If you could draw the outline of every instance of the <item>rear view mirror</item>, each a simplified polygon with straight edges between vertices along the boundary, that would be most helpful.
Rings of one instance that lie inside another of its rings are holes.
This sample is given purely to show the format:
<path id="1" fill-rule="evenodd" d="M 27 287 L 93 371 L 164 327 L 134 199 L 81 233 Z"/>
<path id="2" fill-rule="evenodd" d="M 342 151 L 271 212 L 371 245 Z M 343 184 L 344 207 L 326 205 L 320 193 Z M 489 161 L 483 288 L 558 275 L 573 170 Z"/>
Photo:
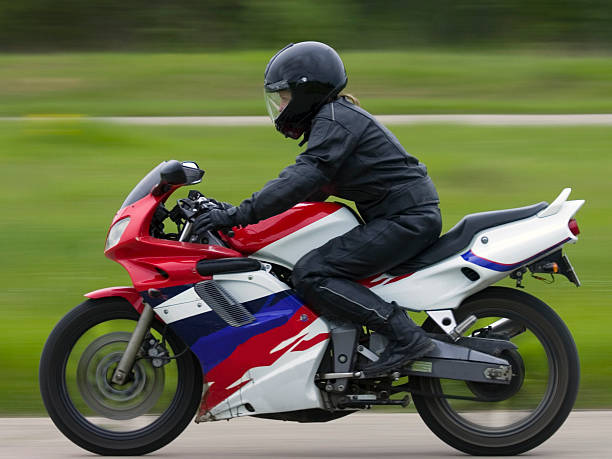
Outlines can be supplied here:
<path id="1" fill-rule="evenodd" d="M 187 182 L 187 178 L 182 164 L 178 161 L 174 160 L 170 160 L 165 164 L 160 172 L 160 176 L 161 180 L 160 184 L 163 185 L 167 184 L 172 185 L 182 185 Z"/>
<path id="2" fill-rule="evenodd" d="M 204 174 L 203 170 L 199 169 L 199 166 L 194 162 L 188 161 L 182 163 L 183 170 L 185 174 L 186 178 L 185 184 L 189 185 L 193 185 L 201 182 L 201 180 Z"/>

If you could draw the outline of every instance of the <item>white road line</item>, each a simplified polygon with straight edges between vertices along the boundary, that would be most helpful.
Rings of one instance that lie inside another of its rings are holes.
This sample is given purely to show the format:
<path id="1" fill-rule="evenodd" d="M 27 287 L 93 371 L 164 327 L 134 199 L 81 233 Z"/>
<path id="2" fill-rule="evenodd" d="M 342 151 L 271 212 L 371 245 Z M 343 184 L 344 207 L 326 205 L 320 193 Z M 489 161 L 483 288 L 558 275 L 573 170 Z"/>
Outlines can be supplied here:
<path id="1" fill-rule="evenodd" d="M 382 123 L 392 125 L 426 124 L 445 123 L 477 125 L 523 126 L 592 125 L 612 125 L 612 114 L 467 114 L 433 114 L 431 115 L 380 115 L 376 116 Z M 46 116 L 0 117 L 0 121 L 32 121 L 77 120 L 136 125 L 186 125 L 209 126 L 271 126 L 270 118 L 263 116 L 141 116 L 119 117 L 93 117 L 74 115 L 54 115 Z"/>

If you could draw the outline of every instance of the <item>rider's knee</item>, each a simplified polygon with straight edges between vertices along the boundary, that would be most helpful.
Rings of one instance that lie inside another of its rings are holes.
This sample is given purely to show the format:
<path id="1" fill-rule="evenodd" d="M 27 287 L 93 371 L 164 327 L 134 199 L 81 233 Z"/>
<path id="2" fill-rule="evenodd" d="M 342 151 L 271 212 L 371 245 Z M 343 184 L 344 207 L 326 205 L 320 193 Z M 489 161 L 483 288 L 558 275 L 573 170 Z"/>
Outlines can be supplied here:
<path id="1" fill-rule="evenodd" d="M 315 263 L 313 263 L 313 257 L 308 254 L 303 257 L 295 264 L 292 275 L 292 281 L 295 289 L 299 292 L 312 287 L 321 281 L 321 277 Z"/>

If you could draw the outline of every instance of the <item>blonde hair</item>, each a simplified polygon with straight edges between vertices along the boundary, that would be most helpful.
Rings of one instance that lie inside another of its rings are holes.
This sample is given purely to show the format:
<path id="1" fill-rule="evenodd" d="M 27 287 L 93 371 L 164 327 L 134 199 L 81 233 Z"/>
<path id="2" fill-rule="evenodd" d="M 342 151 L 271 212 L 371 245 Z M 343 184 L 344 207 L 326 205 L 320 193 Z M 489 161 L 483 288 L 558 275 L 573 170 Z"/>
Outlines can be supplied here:
<path id="1" fill-rule="evenodd" d="M 339 97 L 343 97 L 353 104 L 353 105 L 360 106 L 360 103 L 358 98 L 350 94 L 340 94 Z"/>

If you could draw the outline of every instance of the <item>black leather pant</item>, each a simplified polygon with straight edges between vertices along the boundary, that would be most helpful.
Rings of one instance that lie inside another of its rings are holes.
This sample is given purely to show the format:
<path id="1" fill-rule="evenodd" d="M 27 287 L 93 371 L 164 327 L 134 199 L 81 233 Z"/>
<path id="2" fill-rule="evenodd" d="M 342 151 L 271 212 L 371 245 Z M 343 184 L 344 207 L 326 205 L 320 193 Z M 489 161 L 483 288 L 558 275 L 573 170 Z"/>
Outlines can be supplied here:
<path id="1" fill-rule="evenodd" d="M 394 311 L 394 306 L 384 301 L 377 295 L 356 281 L 376 274 L 383 273 L 397 265 L 415 256 L 438 239 L 441 229 L 441 219 L 438 205 L 430 205 L 425 207 L 411 209 L 399 215 L 376 219 L 354 228 L 345 234 L 333 239 L 302 257 L 294 267 L 293 280 L 295 289 L 311 308 L 320 314 L 330 318 L 367 326 L 373 330 L 379 331 L 385 334 L 387 320 Z"/>

